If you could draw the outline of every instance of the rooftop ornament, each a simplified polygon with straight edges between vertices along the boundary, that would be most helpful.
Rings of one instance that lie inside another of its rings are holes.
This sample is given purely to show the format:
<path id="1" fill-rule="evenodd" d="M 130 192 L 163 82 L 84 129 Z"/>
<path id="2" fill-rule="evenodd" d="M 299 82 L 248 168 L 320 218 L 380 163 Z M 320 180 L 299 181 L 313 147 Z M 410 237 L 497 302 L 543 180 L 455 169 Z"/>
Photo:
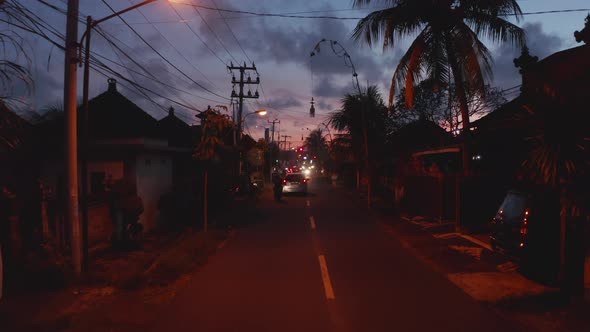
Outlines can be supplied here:
<path id="1" fill-rule="evenodd" d="M 590 15 L 589 13 L 585 20 L 585 24 L 584 28 L 580 31 L 576 31 L 574 32 L 574 36 L 577 42 L 583 42 L 586 44 L 590 44 Z"/>
<path id="2" fill-rule="evenodd" d="M 522 74 L 524 69 L 525 71 L 528 66 L 529 66 L 539 61 L 537 56 L 532 56 L 530 55 L 528 47 L 525 45 L 522 49 L 522 51 L 520 57 L 516 58 L 513 60 L 515 67 L 520 68 L 519 72 Z"/>

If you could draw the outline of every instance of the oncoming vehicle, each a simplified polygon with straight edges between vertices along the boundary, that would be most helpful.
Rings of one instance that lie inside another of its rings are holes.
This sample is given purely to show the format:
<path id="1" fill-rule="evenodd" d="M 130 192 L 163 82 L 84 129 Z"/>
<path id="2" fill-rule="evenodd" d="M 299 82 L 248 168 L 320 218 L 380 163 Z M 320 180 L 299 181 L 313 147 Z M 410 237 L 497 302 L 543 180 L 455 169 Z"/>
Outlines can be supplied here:
<path id="1" fill-rule="evenodd" d="M 287 174 L 283 181 L 283 193 L 296 193 L 307 194 L 308 189 L 307 186 L 308 179 L 301 173 L 293 173 Z"/>

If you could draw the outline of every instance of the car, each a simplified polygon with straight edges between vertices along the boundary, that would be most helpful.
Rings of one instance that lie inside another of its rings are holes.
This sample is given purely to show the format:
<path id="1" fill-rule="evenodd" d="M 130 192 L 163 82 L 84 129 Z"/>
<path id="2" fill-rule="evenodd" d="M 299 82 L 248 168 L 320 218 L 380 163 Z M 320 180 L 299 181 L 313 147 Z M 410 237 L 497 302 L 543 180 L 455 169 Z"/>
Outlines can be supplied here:
<path id="1" fill-rule="evenodd" d="M 511 258 L 519 262 L 522 272 L 534 279 L 548 283 L 556 283 L 559 269 L 559 243 L 560 229 L 559 200 L 557 196 L 547 191 L 539 190 L 529 192 L 516 190 L 509 190 L 506 195 L 491 222 L 490 242 L 493 250 Z"/>
<path id="2" fill-rule="evenodd" d="M 307 187 L 308 179 L 301 173 L 288 173 L 283 180 L 283 193 L 296 193 L 307 194 L 308 190 L 308 185 Z"/>

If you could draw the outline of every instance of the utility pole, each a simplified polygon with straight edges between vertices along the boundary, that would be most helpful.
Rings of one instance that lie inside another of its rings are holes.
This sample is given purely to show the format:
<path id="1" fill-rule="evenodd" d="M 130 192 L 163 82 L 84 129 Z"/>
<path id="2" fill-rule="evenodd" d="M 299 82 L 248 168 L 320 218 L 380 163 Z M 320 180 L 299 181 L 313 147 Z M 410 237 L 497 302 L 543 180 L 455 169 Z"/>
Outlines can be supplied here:
<path id="1" fill-rule="evenodd" d="M 282 136 L 284 139 L 284 149 L 287 150 L 287 138 L 291 138 L 293 136 L 286 135 L 282 135 Z"/>
<path id="2" fill-rule="evenodd" d="M 237 83 L 239 86 L 239 95 L 233 89 L 230 97 L 234 98 L 238 98 L 238 109 L 237 124 L 238 145 L 241 144 L 242 128 L 243 100 L 244 99 L 259 99 L 259 94 L 257 89 L 253 95 L 250 88 L 245 96 L 244 91 L 244 86 L 247 85 L 256 84 L 256 85 L 260 84 L 260 78 L 257 71 L 255 64 L 253 62 L 251 67 L 247 66 L 245 62 L 243 66 L 235 66 L 230 62 L 230 66 L 226 67 L 232 72 L 232 84 L 235 86 Z M 256 72 L 257 76 L 255 80 L 252 80 L 250 73 L 245 81 L 244 76 L 247 71 L 252 71 Z M 233 70 L 239 70 L 240 74 L 239 81 L 233 74 Z"/>
<path id="3" fill-rule="evenodd" d="M 277 119 L 272 120 L 274 121 L 270 121 L 268 120 L 269 125 L 270 124 L 272 124 L 272 131 L 271 129 L 272 134 L 271 138 L 271 142 L 274 142 L 275 125 L 275 123 L 279 123 L 280 125 L 280 121 Z"/>
<path id="4" fill-rule="evenodd" d="M 78 26 L 79 4 L 78 0 L 68 0 L 66 31 L 65 54 L 64 95 L 64 104 L 66 116 L 66 168 L 67 176 L 66 215 L 67 221 L 71 229 L 71 239 L 72 261 L 75 274 L 79 276 L 82 272 L 83 262 L 82 229 L 79 216 L 78 173 L 77 115 L 77 79 L 78 45 Z"/>
<path id="5" fill-rule="evenodd" d="M 272 181 L 272 174 L 273 164 L 272 159 L 273 161 L 272 154 L 272 143 L 274 143 L 275 125 L 278 122 L 280 126 L 280 120 L 279 120 L 275 118 L 273 121 L 266 120 L 270 124 L 272 124 L 272 128 L 271 130 L 272 134 L 271 136 L 271 140 L 269 143 L 269 181 Z"/>

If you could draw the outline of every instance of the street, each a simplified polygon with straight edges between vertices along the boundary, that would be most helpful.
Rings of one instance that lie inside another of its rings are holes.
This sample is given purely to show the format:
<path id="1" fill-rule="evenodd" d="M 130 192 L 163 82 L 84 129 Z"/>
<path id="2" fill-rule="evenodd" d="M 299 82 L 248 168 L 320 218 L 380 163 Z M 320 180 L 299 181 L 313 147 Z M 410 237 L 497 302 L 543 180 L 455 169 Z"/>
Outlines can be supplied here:
<path id="1" fill-rule="evenodd" d="M 385 232 L 367 214 L 362 202 L 345 191 L 314 178 L 310 182 L 308 196 L 286 196 L 281 203 L 273 201 L 271 193 L 267 190 L 260 198 L 261 219 L 246 227 L 238 229 L 206 266 L 195 274 L 190 283 L 158 317 L 154 317 L 153 331 L 432 331 L 496 331 L 521 330 L 495 312 L 478 303 L 415 257 L 392 235 Z"/>

